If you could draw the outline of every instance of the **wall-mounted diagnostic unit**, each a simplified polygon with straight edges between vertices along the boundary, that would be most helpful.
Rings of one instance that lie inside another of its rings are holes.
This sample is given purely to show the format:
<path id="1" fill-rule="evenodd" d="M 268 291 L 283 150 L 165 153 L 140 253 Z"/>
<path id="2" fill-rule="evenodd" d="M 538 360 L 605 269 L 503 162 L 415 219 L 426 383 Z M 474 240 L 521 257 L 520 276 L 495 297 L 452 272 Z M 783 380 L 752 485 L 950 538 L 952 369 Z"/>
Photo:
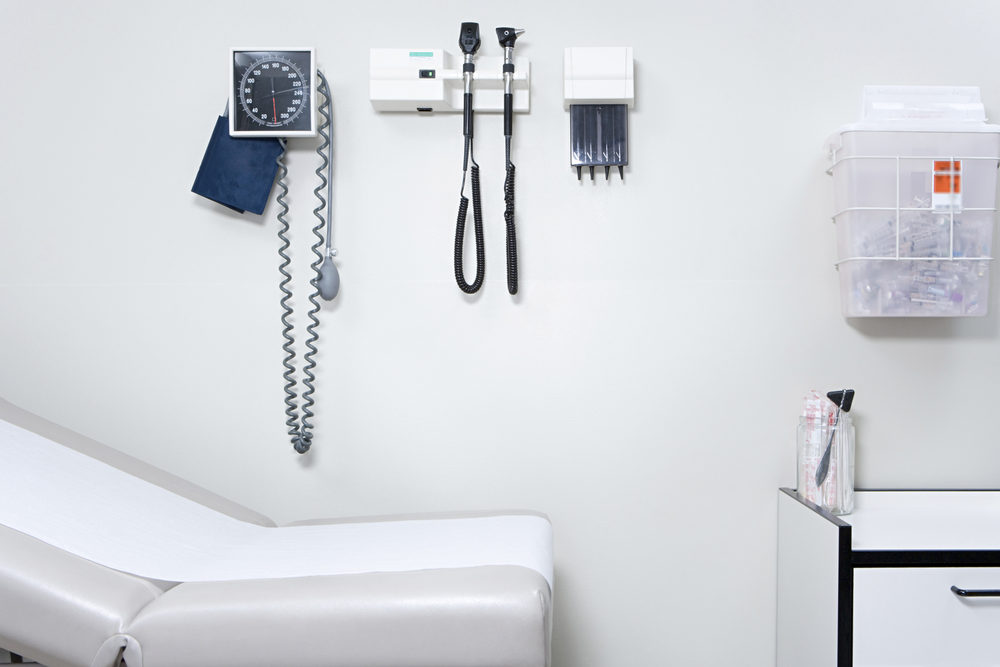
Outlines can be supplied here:
<path id="1" fill-rule="evenodd" d="M 279 264 L 283 336 L 286 427 L 295 450 L 303 454 L 311 448 L 318 327 L 319 299 L 331 300 L 339 293 L 340 280 L 332 244 L 332 164 L 330 158 L 331 96 L 326 78 L 316 65 L 314 48 L 255 47 L 230 49 L 227 65 L 228 96 L 227 113 L 218 120 L 194 184 L 192 191 L 240 212 L 263 213 L 274 182 L 278 185 Z M 314 170 L 318 182 L 314 192 L 319 204 L 313 210 L 316 220 L 312 228 L 313 273 L 305 330 L 307 351 L 303 356 L 301 397 L 296 376 L 292 298 L 289 250 L 290 246 L 285 157 L 289 139 L 318 136 L 321 144 L 315 149 L 322 163 Z M 317 126 L 317 111 L 322 120 Z"/>
<path id="2" fill-rule="evenodd" d="M 603 167 L 607 181 L 612 167 L 617 167 L 620 177 L 624 180 L 624 168 L 628 163 L 628 110 L 634 106 L 634 70 L 633 51 L 631 47 L 569 47 L 564 51 L 564 106 L 570 113 L 571 166 L 576 168 L 578 180 L 582 178 L 583 167 L 588 168 L 593 181 L 595 167 Z"/>
<path id="3" fill-rule="evenodd" d="M 516 40 L 525 31 L 509 27 L 496 27 L 497 38 L 504 55 L 500 57 L 482 57 L 478 55 L 481 44 L 479 23 L 467 22 L 461 24 L 459 35 L 460 59 L 441 49 L 372 49 L 370 56 L 370 98 L 374 110 L 393 112 L 462 112 L 464 145 L 461 186 L 454 247 L 454 273 L 457 286 L 468 295 L 478 292 L 485 278 L 485 253 L 479 170 L 474 157 L 474 112 L 502 112 L 505 146 L 504 216 L 506 228 L 507 285 L 510 295 L 518 292 L 517 248 L 514 215 L 514 165 L 510 157 L 514 112 L 528 112 L 530 107 L 530 67 L 527 59 L 513 56 Z M 470 182 L 476 255 L 476 272 L 472 282 L 466 281 L 464 265 L 464 239 L 469 200 L 465 195 L 466 180 Z"/>

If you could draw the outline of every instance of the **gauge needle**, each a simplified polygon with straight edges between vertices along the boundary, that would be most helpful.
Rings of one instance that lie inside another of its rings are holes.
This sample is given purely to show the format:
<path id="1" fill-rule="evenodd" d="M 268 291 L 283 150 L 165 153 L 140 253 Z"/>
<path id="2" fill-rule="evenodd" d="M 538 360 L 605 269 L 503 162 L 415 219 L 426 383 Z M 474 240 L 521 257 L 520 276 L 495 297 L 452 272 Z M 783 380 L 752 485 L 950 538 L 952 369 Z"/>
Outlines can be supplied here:
<path id="1" fill-rule="evenodd" d="M 272 109 L 273 111 L 272 122 L 277 122 L 276 101 L 276 94 L 274 88 L 274 80 L 272 77 L 270 80 L 271 84 L 272 102 Z"/>

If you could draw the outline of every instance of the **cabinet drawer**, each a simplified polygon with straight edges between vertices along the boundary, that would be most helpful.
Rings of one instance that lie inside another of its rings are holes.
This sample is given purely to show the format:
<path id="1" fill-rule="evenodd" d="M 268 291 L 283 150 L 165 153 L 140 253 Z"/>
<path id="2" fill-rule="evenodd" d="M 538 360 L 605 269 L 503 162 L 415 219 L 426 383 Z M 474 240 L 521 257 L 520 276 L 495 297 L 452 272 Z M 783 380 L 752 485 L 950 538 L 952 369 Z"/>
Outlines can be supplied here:
<path id="1" fill-rule="evenodd" d="M 853 631 L 854 663 L 855 667 L 955 667 L 1000 667 L 1000 644 L 996 641 L 1000 630 L 1000 597 L 961 597 L 950 591 L 953 585 L 963 589 L 1000 589 L 1000 567 L 974 567 L 970 568 L 859 568 L 854 570 L 854 614 Z"/>

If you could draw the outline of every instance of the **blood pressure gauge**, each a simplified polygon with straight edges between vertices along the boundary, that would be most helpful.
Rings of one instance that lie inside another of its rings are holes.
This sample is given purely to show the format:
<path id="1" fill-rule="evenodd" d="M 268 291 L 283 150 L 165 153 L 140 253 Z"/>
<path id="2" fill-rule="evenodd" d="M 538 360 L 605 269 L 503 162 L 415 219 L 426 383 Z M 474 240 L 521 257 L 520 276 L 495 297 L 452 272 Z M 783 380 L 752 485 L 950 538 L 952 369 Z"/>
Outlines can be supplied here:
<path id="1" fill-rule="evenodd" d="M 229 77 L 230 82 L 229 133 L 235 137 L 282 137 L 315 136 L 317 132 L 315 113 L 316 70 L 314 48 L 232 48 L 230 52 Z"/>

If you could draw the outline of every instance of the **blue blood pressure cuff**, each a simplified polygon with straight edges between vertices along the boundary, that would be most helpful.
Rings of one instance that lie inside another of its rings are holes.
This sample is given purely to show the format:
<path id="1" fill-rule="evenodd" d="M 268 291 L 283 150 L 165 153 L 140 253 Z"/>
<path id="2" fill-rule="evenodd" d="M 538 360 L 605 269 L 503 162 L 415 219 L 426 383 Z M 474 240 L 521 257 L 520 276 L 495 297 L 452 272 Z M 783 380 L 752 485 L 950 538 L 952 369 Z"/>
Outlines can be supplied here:
<path id="1" fill-rule="evenodd" d="M 264 213 L 277 170 L 277 160 L 283 150 L 277 138 L 233 138 L 228 133 L 228 116 L 219 116 L 192 188 L 193 192 L 241 213 L 248 211 L 255 214 Z"/>

